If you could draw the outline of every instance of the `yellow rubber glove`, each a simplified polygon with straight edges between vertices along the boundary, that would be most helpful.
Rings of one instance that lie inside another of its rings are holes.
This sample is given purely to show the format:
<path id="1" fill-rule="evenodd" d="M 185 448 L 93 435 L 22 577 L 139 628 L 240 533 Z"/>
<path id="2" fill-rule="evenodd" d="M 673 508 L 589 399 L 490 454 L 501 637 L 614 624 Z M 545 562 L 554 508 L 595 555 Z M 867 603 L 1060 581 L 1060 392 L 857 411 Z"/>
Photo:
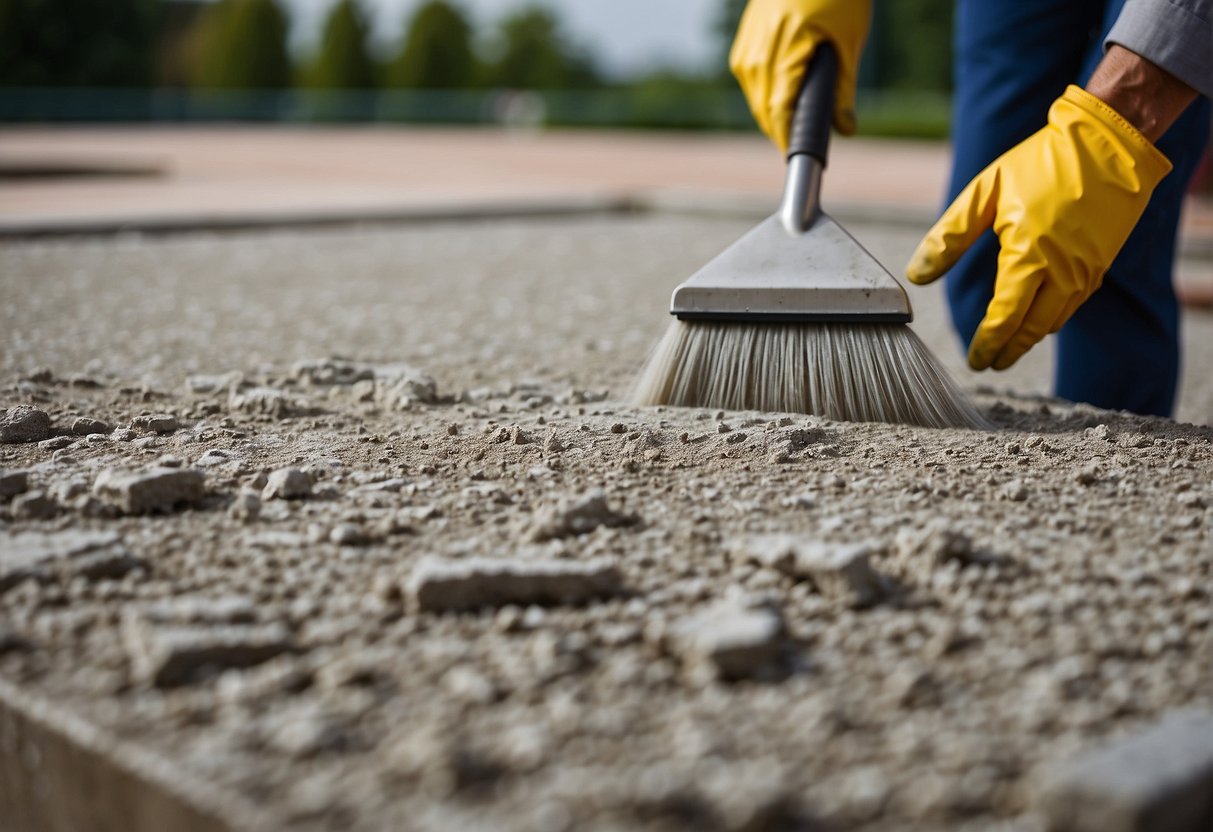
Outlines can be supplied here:
<path id="1" fill-rule="evenodd" d="M 1047 126 L 1002 155 L 967 185 L 919 245 L 906 270 L 907 278 L 915 284 L 927 284 L 948 271 L 985 230 L 993 227 L 1001 247 L 993 297 L 970 345 L 968 360 L 973 369 L 1007 369 L 1047 334 L 1056 332 L 1101 284 L 1104 274 L 1138 222 L 1156 186 L 1171 169 L 1170 162 L 1148 139 L 1099 98 L 1073 85 L 1050 108 Z"/>
<path id="2" fill-rule="evenodd" d="M 750 0 L 743 13 L 729 57 L 730 68 L 740 84 L 755 118 L 763 132 L 786 154 L 791 120 L 807 64 L 818 44 L 827 40 L 834 42 L 839 56 L 839 68 L 833 125 L 843 134 L 853 134 L 856 126 L 854 107 L 857 72 L 860 56 L 871 22 L 871 0 Z"/>

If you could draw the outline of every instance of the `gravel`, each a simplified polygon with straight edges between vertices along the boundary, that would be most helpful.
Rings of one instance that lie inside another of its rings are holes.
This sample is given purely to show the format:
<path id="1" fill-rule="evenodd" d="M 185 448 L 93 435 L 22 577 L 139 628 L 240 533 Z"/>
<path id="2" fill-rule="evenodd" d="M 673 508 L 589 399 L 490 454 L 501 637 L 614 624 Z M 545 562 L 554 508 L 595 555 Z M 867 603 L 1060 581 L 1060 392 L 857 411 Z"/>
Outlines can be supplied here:
<path id="1" fill-rule="evenodd" d="M 839 423 L 795 414 L 628 408 L 622 393 L 665 323 L 669 287 L 742 230 L 743 223 L 667 218 L 475 226 L 443 226 L 307 234 L 189 235 L 151 240 L 25 242 L 0 244 L 0 329 L 13 336 L 0 361 L 0 409 L 35 408 L 46 415 L 46 436 L 0 447 L 0 464 L 59 506 L 46 519 L 0 508 L 0 677 L 156 760 L 173 784 L 206 784 L 222 817 L 252 803 L 279 829 L 725 829 L 1043 829 L 1051 814 L 1036 776 L 1150 727 L 1175 710 L 1213 710 L 1213 543 L 1213 427 L 1109 412 L 1000 388 L 973 389 L 990 432 Z M 35 558 L 28 542 L 68 533 L 110 542 L 82 551 L 46 543 Z M 915 296 L 920 332 L 946 332 L 936 306 Z M 96 441 L 71 429 L 80 417 L 120 427 Z M 178 428 L 162 434 L 137 426 L 140 417 L 172 414 Z M 917 241 L 873 242 L 892 263 Z M 279 405 L 245 405 L 258 389 Z M 55 436 L 71 440 L 56 451 L 37 443 Z M 1188 338 L 1210 331 L 1193 318 Z"/>

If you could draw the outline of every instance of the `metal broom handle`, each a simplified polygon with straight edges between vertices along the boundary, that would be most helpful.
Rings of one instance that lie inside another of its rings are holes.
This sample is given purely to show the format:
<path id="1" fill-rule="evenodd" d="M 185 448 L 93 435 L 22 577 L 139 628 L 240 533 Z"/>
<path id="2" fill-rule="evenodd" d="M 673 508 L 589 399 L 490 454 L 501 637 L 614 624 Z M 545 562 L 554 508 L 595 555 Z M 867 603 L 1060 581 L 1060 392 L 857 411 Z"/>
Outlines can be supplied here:
<path id="1" fill-rule="evenodd" d="M 838 66 L 837 52 L 833 44 L 826 40 L 818 46 L 808 65 L 803 83 L 798 96 L 790 133 L 785 188 L 780 210 L 782 224 L 789 234 L 799 237 L 811 226 L 819 211 L 821 179 L 827 160 Z"/>

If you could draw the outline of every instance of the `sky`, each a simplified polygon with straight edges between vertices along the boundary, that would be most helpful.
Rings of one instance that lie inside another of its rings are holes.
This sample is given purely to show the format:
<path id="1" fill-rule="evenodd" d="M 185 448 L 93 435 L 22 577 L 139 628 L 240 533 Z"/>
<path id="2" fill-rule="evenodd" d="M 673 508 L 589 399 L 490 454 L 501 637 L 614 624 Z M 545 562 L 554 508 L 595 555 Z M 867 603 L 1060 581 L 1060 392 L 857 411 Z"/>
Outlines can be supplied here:
<path id="1" fill-rule="evenodd" d="M 507 13 L 524 5 L 540 5 L 555 9 L 574 43 L 588 46 L 607 75 L 624 77 L 660 67 L 699 70 L 708 68 L 717 58 L 718 45 L 713 28 L 722 0 L 452 0 L 468 14 L 478 29 L 486 29 Z M 361 0 L 375 26 L 375 40 L 380 47 L 396 43 L 406 19 L 423 0 Z M 293 14 L 292 46 L 305 53 L 316 41 L 326 13 L 336 0 L 282 0 Z"/>

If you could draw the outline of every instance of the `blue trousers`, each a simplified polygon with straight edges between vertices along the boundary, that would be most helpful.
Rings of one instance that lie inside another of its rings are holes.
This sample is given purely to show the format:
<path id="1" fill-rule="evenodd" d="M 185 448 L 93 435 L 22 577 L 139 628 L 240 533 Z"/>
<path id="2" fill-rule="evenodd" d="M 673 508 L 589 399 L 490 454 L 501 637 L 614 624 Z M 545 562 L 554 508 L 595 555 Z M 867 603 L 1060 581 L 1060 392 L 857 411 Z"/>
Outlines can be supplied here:
<path id="1" fill-rule="evenodd" d="M 1183 195 L 1209 135 L 1210 101 L 1202 98 L 1192 105 L 1156 145 L 1175 167 L 1157 188 L 1143 216 L 1107 274 L 1101 287 L 1056 335 L 1055 394 L 1069 400 L 1140 413 L 1169 416 L 1173 409 L 1179 374 L 1179 312 L 1171 278 Z M 1125 0 L 958 0 L 955 33 L 954 159 L 948 198 L 950 202 L 988 163 L 1045 125 L 1050 104 L 1072 83 L 1084 85 L 1103 54 L 1102 39 L 1115 20 Z M 970 342 L 992 296 L 998 247 L 995 235 L 988 231 L 948 274 L 947 293 L 954 326 L 965 346 Z"/>

